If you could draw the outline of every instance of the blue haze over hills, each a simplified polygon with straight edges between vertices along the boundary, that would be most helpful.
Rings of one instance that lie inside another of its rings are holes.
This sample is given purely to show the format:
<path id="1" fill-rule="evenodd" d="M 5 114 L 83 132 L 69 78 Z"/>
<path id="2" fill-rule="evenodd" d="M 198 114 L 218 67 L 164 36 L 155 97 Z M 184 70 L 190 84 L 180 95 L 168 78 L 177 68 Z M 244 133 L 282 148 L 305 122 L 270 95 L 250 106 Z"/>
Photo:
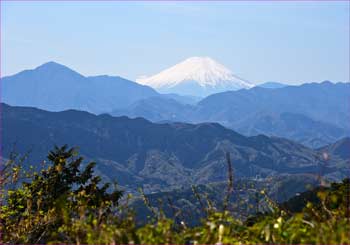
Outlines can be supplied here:
<path id="1" fill-rule="evenodd" d="M 158 95 L 156 91 L 149 87 L 143 86 L 120 77 L 114 76 L 98 76 L 86 77 L 60 64 L 53 62 L 48 62 L 32 70 L 26 70 L 12 76 L 2 78 L 2 97 L 3 101 L 12 105 L 32 106 L 51 111 L 59 111 L 69 109 L 73 109 L 89 111 L 95 113 L 101 113 L 110 111 L 117 108 L 122 108 L 140 99 Z"/>
<path id="2" fill-rule="evenodd" d="M 143 117 L 154 122 L 169 122 L 180 121 L 196 123 L 205 122 L 216 122 L 246 135 L 256 135 L 263 134 L 288 138 L 312 147 L 319 147 L 335 141 L 350 134 L 350 127 L 348 123 L 350 119 L 350 85 L 346 83 L 333 83 L 329 82 L 304 84 L 299 86 L 289 86 L 278 83 L 267 83 L 248 89 L 244 89 L 213 94 L 200 100 L 199 98 L 172 94 L 161 94 L 147 86 L 139 84 L 117 76 L 94 76 L 86 77 L 64 66 L 54 62 L 49 62 L 31 70 L 26 70 L 12 76 L 2 78 L 2 101 L 15 106 L 29 106 L 51 111 L 59 111 L 73 109 L 91 112 L 96 114 L 109 113 L 116 116 Z"/>

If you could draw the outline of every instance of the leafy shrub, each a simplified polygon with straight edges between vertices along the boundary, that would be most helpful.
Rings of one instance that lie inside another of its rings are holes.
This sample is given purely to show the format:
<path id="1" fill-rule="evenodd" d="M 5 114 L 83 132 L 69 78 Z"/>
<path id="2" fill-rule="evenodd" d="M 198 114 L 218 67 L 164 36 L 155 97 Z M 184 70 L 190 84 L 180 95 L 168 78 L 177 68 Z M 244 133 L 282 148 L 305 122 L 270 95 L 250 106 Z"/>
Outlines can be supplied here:
<path id="1" fill-rule="evenodd" d="M 266 203 L 270 206 L 271 212 L 263 214 L 259 213 L 244 222 L 234 218 L 228 207 L 230 205 L 228 196 L 232 194 L 232 170 L 228 156 L 229 172 L 227 195 L 223 202 L 221 211 L 211 205 L 200 211 L 205 213 L 200 225 L 193 227 L 189 227 L 182 221 L 167 218 L 163 212 L 150 206 L 146 196 L 142 195 L 146 204 L 152 211 L 153 215 L 146 224 L 141 227 L 136 226 L 135 215 L 128 205 L 131 196 L 125 197 L 122 203 L 122 193 L 116 186 L 111 190 L 110 184 L 102 184 L 101 179 L 93 174 L 94 163 L 89 163 L 83 168 L 83 159 L 76 154 L 75 150 L 63 146 L 50 152 L 48 156 L 50 163 L 39 172 L 29 171 L 24 171 L 19 164 L 12 160 L 6 163 L 2 171 L 1 215 L 0 213 L 2 238 L 4 243 L 65 243 L 88 244 L 234 244 L 269 243 L 296 244 L 350 244 L 349 205 L 349 190 L 350 182 L 347 178 L 341 183 L 333 183 L 329 188 L 319 188 L 295 198 L 285 205 L 275 204 L 262 190 L 261 195 L 265 195 Z M 193 186 L 193 193 L 200 202 L 207 197 L 200 196 Z M 210 200 L 205 200 L 210 204 Z"/>

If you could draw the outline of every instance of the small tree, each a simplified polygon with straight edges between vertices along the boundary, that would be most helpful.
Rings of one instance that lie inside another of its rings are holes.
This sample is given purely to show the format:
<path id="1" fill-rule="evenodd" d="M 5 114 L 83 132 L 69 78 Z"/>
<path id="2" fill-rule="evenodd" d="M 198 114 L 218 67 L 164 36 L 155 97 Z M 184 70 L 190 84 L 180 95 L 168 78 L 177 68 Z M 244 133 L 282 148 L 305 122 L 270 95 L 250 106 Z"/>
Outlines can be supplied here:
<path id="1" fill-rule="evenodd" d="M 93 175 L 94 162 L 89 162 L 85 168 L 82 167 L 83 157 L 78 157 L 74 148 L 69 149 L 66 145 L 62 147 L 56 147 L 51 151 L 47 157 L 51 164 L 45 169 L 38 173 L 36 172 L 32 173 L 29 181 L 24 181 L 16 188 L 8 189 L 2 194 L 3 202 L 1 209 L 2 230 L 1 230 L 3 242 L 18 243 L 43 243 L 55 241 L 68 241 L 78 243 L 83 242 L 88 234 L 86 234 L 79 229 L 73 229 L 79 220 L 84 220 L 84 225 L 97 225 L 107 222 L 107 218 L 115 211 L 123 192 L 115 188 L 113 191 L 108 191 L 110 184 L 101 184 L 101 178 Z M 8 168 L 7 171 L 11 171 L 18 176 L 18 168 Z"/>

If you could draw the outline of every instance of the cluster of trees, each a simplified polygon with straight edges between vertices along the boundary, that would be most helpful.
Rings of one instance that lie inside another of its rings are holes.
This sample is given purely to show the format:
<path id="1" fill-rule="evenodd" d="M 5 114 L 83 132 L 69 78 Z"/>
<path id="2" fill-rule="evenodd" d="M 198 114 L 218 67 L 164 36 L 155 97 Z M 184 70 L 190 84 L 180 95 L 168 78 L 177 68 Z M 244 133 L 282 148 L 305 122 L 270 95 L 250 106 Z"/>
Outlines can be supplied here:
<path id="1" fill-rule="evenodd" d="M 195 227 L 189 227 L 182 221 L 167 218 L 161 210 L 151 208 L 154 216 L 150 218 L 148 223 L 140 227 L 136 225 L 135 215 L 128 202 L 130 196 L 125 197 L 116 185 L 102 184 L 100 177 L 93 175 L 94 163 L 84 163 L 83 158 L 78 155 L 74 149 L 64 146 L 55 148 L 48 156 L 49 163 L 43 165 L 41 170 L 23 169 L 20 161 L 14 157 L 5 164 L 2 169 L 1 188 L 1 243 L 29 243 L 33 244 L 44 243 L 111 244 L 227 244 L 272 243 L 295 244 L 299 243 L 326 244 L 350 244 L 349 195 L 350 180 L 346 179 L 341 183 L 333 183 L 329 188 L 319 188 L 310 194 L 317 197 L 309 200 L 304 196 L 302 202 L 294 201 L 294 205 L 303 205 L 302 211 L 297 212 L 284 208 L 270 200 L 271 213 L 255 215 L 245 222 L 235 219 L 227 209 L 219 210 L 214 207 L 210 207 L 205 210 L 206 214 L 200 225 Z M 232 189 L 232 179 L 229 178 L 228 191 Z M 145 202 L 147 206 L 147 199 L 144 195 Z M 225 203 L 225 207 L 230 203 Z"/>

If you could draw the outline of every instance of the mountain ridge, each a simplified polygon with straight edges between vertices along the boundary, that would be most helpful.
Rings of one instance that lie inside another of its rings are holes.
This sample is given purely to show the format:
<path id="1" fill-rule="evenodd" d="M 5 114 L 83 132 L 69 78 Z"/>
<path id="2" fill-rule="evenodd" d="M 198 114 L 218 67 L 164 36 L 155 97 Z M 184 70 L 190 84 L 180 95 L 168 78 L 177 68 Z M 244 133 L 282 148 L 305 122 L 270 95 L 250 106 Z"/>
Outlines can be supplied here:
<path id="1" fill-rule="evenodd" d="M 2 101 L 12 105 L 31 106 L 51 111 L 60 111 L 68 109 L 74 109 L 92 112 L 93 114 L 108 113 L 115 115 L 126 115 L 132 117 L 144 117 L 154 122 L 175 121 L 180 121 L 196 123 L 205 122 L 217 122 L 227 127 L 247 135 L 265 134 L 289 138 L 315 148 L 321 147 L 350 134 L 350 127 L 346 122 L 350 120 L 349 110 L 349 84 L 325 82 L 286 86 L 281 88 L 263 88 L 258 86 L 248 89 L 242 89 L 235 91 L 228 91 L 214 94 L 202 99 L 191 96 L 183 96 L 175 94 L 160 94 L 150 87 L 127 80 L 121 77 L 104 75 L 86 77 L 75 71 L 65 66 L 55 62 L 48 62 L 34 69 L 20 72 L 12 76 L 2 78 Z"/>
<path id="2" fill-rule="evenodd" d="M 319 156 L 319 152 L 292 141 L 276 137 L 269 137 L 262 135 L 251 137 L 247 137 L 224 127 L 217 123 L 203 123 L 199 124 L 179 123 L 172 123 L 156 124 L 142 118 L 132 119 L 125 117 L 113 117 L 107 114 L 103 114 L 98 116 L 91 113 L 72 110 L 60 112 L 51 112 L 25 107 L 12 107 L 1 103 L 3 120 L 3 151 L 5 159 L 11 153 L 13 144 L 16 143 L 17 153 L 26 153 L 31 150 L 26 162 L 37 164 L 45 160 L 46 153 L 55 145 L 67 144 L 71 146 L 79 146 L 80 152 L 86 159 L 97 162 L 96 170 L 104 179 L 111 182 L 115 180 L 129 190 L 143 185 L 149 191 L 163 190 L 193 183 L 200 184 L 225 180 L 227 175 L 225 153 L 230 152 L 236 177 L 254 177 L 258 175 L 265 177 L 281 173 L 289 174 L 306 173 L 317 173 L 319 164 L 324 162 Z M 344 161 L 340 159 L 333 159 L 325 166 L 324 173 L 342 177 L 346 170 Z"/>
<path id="3" fill-rule="evenodd" d="M 90 111 L 96 114 L 101 113 L 108 112 L 121 107 L 125 107 L 140 99 L 159 95 L 156 91 L 150 88 L 120 77 L 104 76 L 94 76 L 86 77 L 75 71 L 65 66 L 55 62 L 49 62 L 32 69 L 23 71 L 10 76 L 3 77 L 1 80 L 2 84 L 2 102 L 14 105 L 32 106 L 52 111 L 59 111 L 72 108 L 73 109 Z"/>
<path id="4" fill-rule="evenodd" d="M 154 122 L 171 121 L 182 121 L 195 123 L 206 122 L 217 122 L 225 126 L 248 136 L 260 134 L 272 135 L 289 138 L 314 148 L 326 145 L 350 134 L 350 127 L 346 122 L 350 120 L 350 106 L 348 102 L 350 98 L 350 83 L 336 83 L 324 82 L 290 86 L 274 89 L 257 87 L 219 93 L 208 96 L 190 107 L 166 99 L 148 98 L 137 102 L 122 111 L 115 111 L 110 113 L 116 115 L 126 115 L 130 117 L 140 116 L 149 119 Z"/>

